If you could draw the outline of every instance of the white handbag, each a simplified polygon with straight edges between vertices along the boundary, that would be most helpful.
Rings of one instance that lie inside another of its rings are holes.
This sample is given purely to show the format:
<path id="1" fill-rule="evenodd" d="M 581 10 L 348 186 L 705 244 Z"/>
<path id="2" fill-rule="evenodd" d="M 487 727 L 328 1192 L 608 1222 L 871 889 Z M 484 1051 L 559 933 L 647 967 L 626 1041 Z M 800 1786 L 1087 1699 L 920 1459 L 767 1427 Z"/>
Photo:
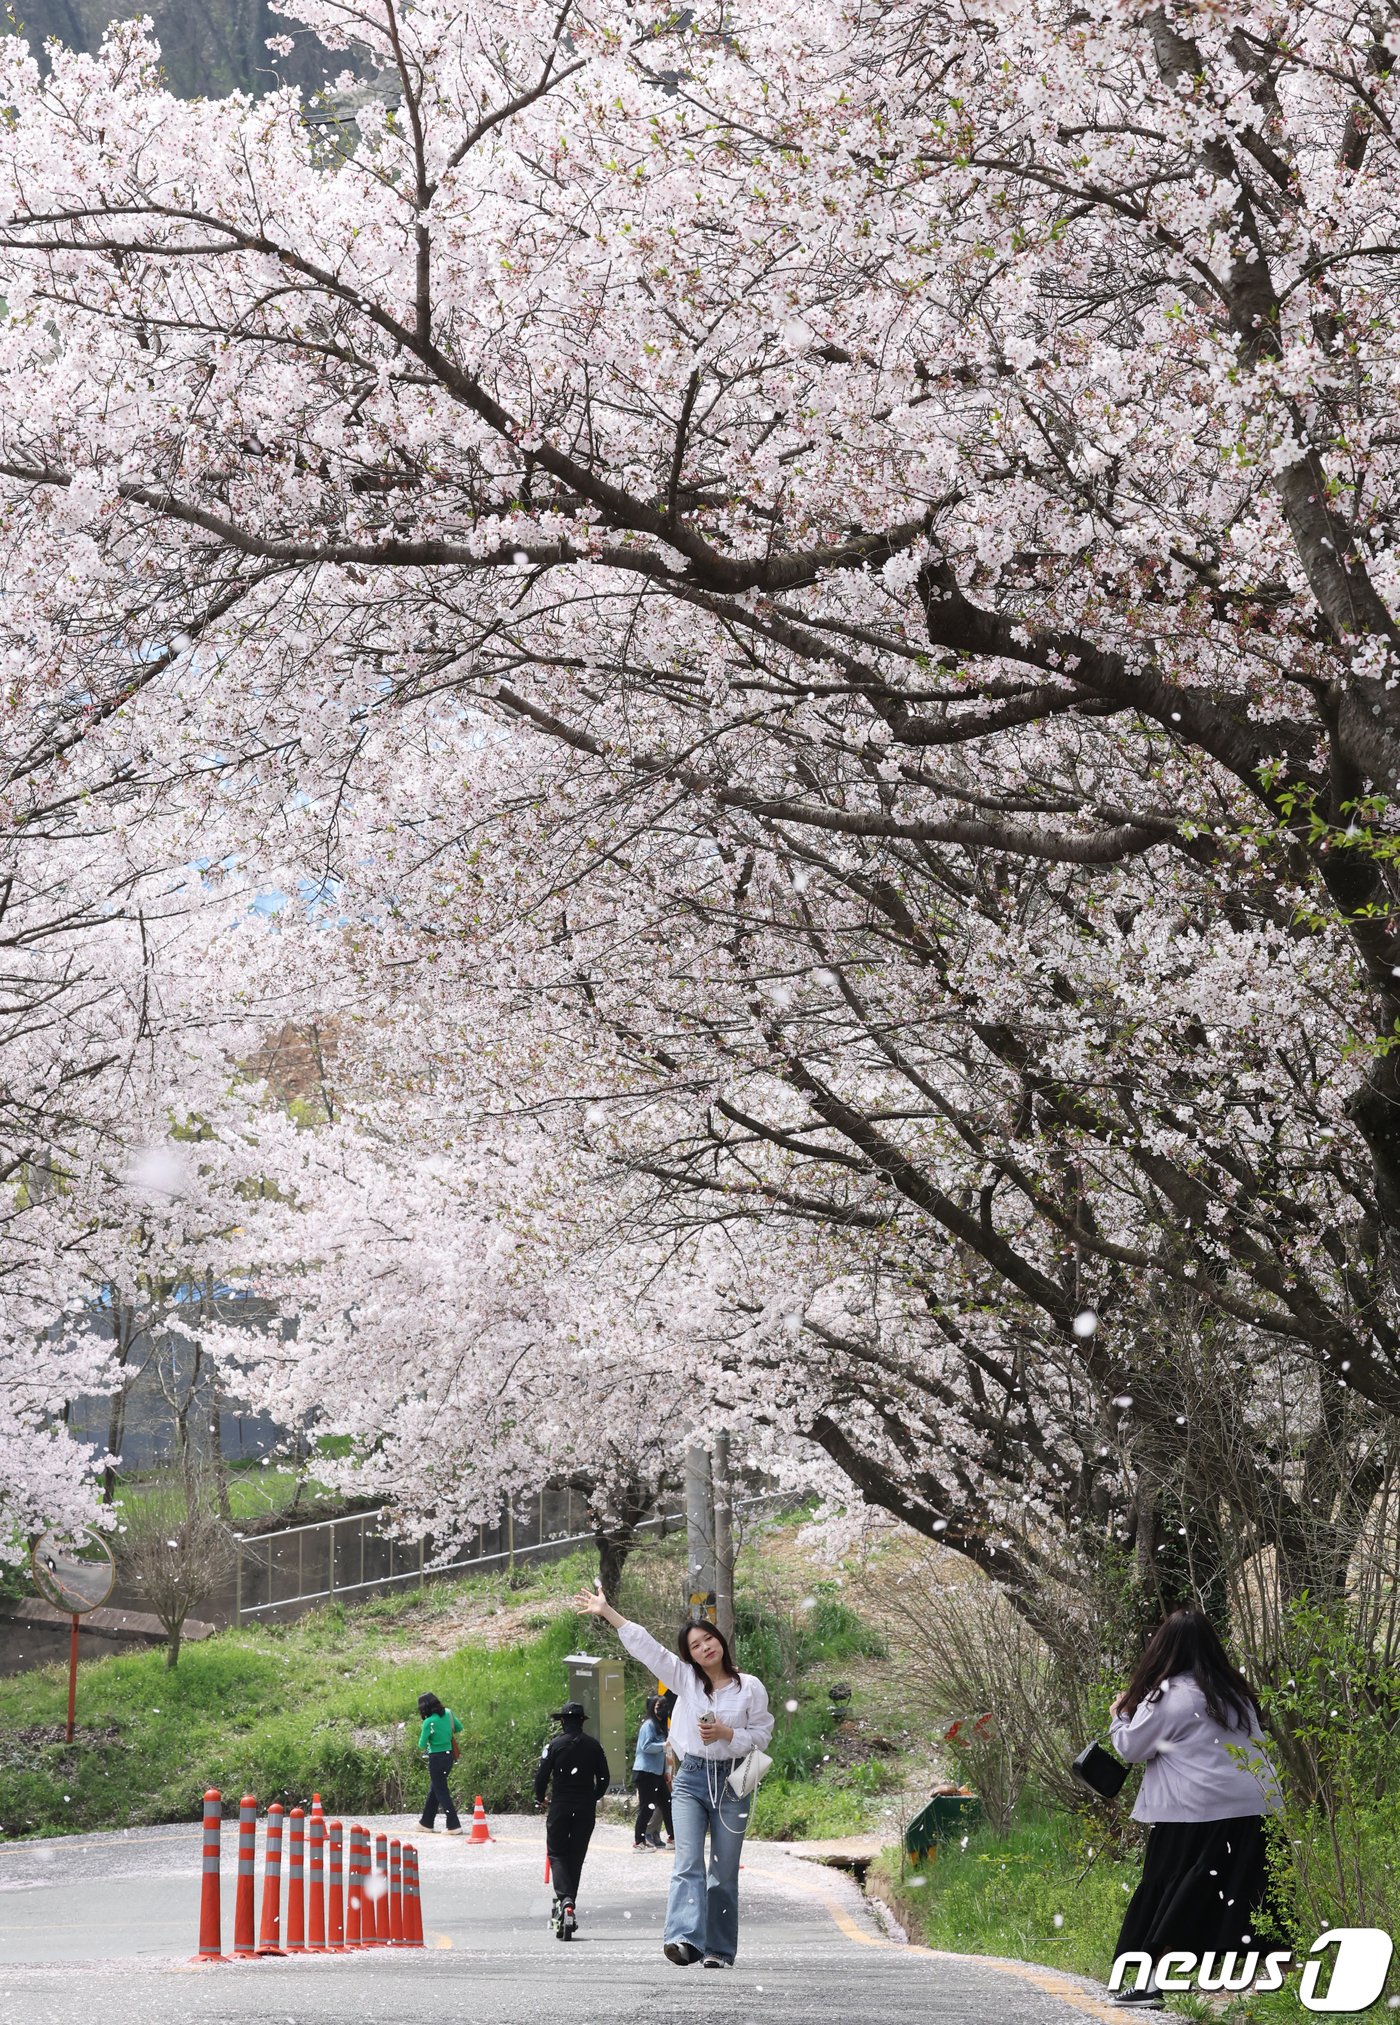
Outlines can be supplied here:
<path id="1" fill-rule="evenodd" d="M 741 1758 L 729 1775 L 727 1782 L 729 1789 L 738 1797 L 745 1797 L 753 1793 L 773 1764 L 772 1758 L 760 1750 L 754 1749 Z"/>

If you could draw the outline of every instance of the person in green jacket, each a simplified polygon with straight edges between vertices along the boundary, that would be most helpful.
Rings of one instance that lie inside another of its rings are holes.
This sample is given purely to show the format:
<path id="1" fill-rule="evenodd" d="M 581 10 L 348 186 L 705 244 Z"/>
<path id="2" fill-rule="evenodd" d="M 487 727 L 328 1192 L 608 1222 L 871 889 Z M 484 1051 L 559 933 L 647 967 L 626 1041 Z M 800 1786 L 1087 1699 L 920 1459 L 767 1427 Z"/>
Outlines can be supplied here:
<path id="1" fill-rule="evenodd" d="M 432 1693 L 418 1696 L 418 1709 L 422 1720 L 418 1748 L 428 1763 L 430 1774 L 430 1790 L 419 1822 L 425 1830 L 433 1831 L 439 1807 L 444 1811 L 446 1833 L 462 1833 L 460 1820 L 448 1784 L 453 1758 L 453 1737 L 462 1732 L 463 1724 Z"/>

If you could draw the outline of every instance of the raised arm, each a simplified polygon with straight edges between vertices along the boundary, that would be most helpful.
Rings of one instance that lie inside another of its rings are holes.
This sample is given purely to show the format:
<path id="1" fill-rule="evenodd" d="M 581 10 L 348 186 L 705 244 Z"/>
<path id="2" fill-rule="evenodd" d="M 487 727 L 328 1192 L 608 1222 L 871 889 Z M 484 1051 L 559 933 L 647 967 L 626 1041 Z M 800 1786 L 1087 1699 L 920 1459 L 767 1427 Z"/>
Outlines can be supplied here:
<path id="1" fill-rule="evenodd" d="M 602 1618 L 616 1629 L 620 1629 L 625 1620 L 620 1612 L 607 1602 L 600 1590 L 582 1590 L 577 1592 L 573 1600 L 574 1609 L 580 1614 Z"/>
<path id="2" fill-rule="evenodd" d="M 575 1597 L 574 1606 L 581 1613 L 604 1619 L 618 1631 L 621 1642 L 629 1653 L 645 1665 L 669 1688 L 678 1691 L 681 1683 L 680 1666 L 675 1652 L 664 1646 L 639 1624 L 626 1619 L 597 1592 L 581 1591 Z"/>

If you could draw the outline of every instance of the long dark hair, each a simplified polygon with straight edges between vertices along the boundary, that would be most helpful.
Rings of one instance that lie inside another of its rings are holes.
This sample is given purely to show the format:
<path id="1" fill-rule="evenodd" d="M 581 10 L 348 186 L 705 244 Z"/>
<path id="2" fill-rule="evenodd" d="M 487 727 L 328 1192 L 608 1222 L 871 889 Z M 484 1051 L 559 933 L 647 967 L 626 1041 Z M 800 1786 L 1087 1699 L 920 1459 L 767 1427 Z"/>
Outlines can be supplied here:
<path id="1" fill-rule="evenodd" d="M 447 1713 L 440 1700 L 433 1693 L 422 1693 L 418 1698 L 418 1712 L 422 1718 L 443 1716 Z"/>
<path id="2" fill-rule="evenodd" d="M 710 1622 L 690 1620 L 681 1626 L 678 1636 L 677 1649 L 679 1658 L 689 1665 L 708 1694 L 713 1696 L 713 1688 L 707 1671 L 692 1658 L 689 1647 L 689 1636 L 695 1629 L 701 1629 L 715 1638 L 721 1646 L 723 1671 L 736 1683 L 742 1678 L 733 1659 L 729 1643 L 723 1632 Z"/>
<path id="3" fill-rule="evenodd" d="M 1166 1679 L 1185 1674 L 1192 1675 L 1202 1692 L 1210 1718 L 1224 1728 L 1249 1728 L 1259 1717 L 1258 1698 L 1242 1673 L 1232 1665 L 1216 1630 L 1204 1612 L 1182 1608 L 1169 1615 L 1148 1640 L 1119 1707 L 1120 1715 L 1130 1718 L 1145 1701 L 1156 1699 Z"/>

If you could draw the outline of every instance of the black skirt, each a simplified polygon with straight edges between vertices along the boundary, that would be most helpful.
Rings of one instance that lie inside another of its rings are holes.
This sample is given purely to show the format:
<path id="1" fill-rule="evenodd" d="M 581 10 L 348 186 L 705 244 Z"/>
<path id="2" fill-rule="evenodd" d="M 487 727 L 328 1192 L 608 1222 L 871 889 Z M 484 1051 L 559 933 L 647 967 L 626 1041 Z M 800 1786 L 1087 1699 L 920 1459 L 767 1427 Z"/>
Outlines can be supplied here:
<path id="1" fill-rule="evenodd" d="M 1197 1954 L 1241 1949 L 1253 1936 L 1253 1922 L 1264 1901 L 1268 1882 L 1264 1817 L 1256 1815 L 1208 1822 L 1154 1824 L 1149 1831 L 1141 1882 L 1128 1905 L 1115 1953 L 1141 1950 L 1156 1959 L 1169 1950 L 1189 1950 Z"/>

